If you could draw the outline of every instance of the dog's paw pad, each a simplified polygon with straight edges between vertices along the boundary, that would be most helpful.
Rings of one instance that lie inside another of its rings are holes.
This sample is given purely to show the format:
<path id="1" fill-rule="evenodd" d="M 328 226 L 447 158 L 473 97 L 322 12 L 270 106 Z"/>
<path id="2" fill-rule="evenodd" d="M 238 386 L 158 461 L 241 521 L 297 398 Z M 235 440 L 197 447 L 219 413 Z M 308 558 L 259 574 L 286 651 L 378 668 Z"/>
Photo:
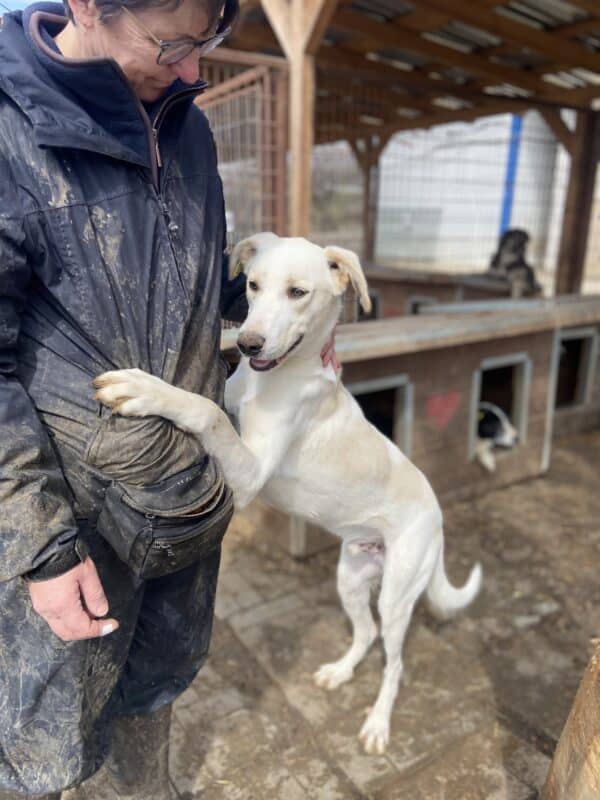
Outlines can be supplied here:
<path id="1" fill-rule="evenodd" d="M 327 690 L 332 690 L 351 679 L 353 675 L 353 670 L 336 662 L 321 666 L 319 670 L 313 676 L 316 685 Z"/>
<path id="2" fill-rule="evenodd" d="M 366 753 L 370 755 L 384 755 L 389 741 L 389 723 L 382 720 L 369 717 L 366 721 L 361 730 L 359 735 L 359 739 Z"/>

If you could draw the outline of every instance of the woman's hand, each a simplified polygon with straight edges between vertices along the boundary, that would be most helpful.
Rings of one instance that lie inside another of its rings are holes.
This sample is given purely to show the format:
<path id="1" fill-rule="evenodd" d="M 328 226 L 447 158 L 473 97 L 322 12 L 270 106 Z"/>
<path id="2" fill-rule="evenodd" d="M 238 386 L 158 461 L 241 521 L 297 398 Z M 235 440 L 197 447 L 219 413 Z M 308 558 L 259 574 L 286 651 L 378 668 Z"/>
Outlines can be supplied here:
<path id="1" fill-rule="evenodd" d="M 62 575 L 46 580 L 29 583 L 29 592 L 34 610 L 45 620 L 51 629 L 64 642 L 93 638 L 108 635 L 118 628 L 118 622 L 114 619 L 97 619 L 108 613 L 109 606 L 93 561 L 89 556 L 85 561 Z"/>

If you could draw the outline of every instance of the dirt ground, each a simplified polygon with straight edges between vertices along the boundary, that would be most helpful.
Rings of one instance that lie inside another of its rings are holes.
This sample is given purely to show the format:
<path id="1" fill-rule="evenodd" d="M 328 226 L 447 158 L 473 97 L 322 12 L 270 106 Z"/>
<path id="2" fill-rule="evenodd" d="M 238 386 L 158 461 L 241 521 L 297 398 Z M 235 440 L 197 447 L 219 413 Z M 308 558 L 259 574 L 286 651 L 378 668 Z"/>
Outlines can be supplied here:
<path id="1" fill-rule="evenodd" d="M 473 606 L 454 621 L 438 624 L 421 605 L 414 615 L 404 652 L 405 672 L 393 715 L 391 744 L 385 757 L 364 756 L 356 739 L 366 710 L 374 702 L 381 677 L 384 653 L 377 641 L 350 683 L 331 693 L 314 687 L 311 676 L 320 664 L 340 657 L 349 639 L 349 628 L 335 593 L 336 547 L 300 563 L 288 558 L 257 525 L 252 509 L 236 517 L 225 542 L 216 621 L 210 658 L 192 687 L 177 702 L 173 726 L 171 775 L 180 800 L 301 800 L 533 800 L 544 781 L 551 756 L 590 653 L 590 639 L 598 634 L 600 521 L 600 431 L 555 442 L 550 473 L 545 478 L 514 485 L 469 502 L 445 505 L 448 571 L 455 584 L 464 580 L 473 561 L 481 560 L 485 571 L 483 592 Z"/>

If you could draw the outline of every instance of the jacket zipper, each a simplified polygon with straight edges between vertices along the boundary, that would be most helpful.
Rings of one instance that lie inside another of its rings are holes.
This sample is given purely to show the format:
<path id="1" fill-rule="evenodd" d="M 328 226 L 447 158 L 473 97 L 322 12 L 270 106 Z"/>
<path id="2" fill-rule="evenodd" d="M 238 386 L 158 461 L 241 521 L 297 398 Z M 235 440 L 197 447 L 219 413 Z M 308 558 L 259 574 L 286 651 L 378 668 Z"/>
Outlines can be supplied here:
<path id="1" fill-rule="evenodd" d="M 162 162 L 159 145 L 158 134 L 158 130 L 154 127 L 152 127 L 152 131 L 154 148 L 154 153 L 156 158 L 156 162 L 159 169 L 162 168 Z"/>
<path id="2" fill-rule="evenodd" d="M 148 134 L 153 188 L 156 194 L 156 199 L 167 228 L 167 235 L 180 286 L 185 296 L 189 299 L 188 292 L 181 274 L 171 236 L 171 222 L 168 210 L 161 194 L 160 173 L 163 163 L 160 150 L 159 137 L 160 126 L 165 118 L 167 111 L 187 96 L 201 94 L 207 84 L 202 85 L 181 91 L 165 100 L 157 113 L 153 124 L 139 98 L 135 95 L 140 115 L 144 123 Z"/>
<path id="3" fill-rule="evenodd" d="M 165 117 L 168 110 L 182 100 L 191 95 L 197 95 L 202 93 L 204 87 L 199 87 L 197 85 L 193 88 L 183 90 L 165 100 L 157 113 L 153 123 L 151 121 L 141 102 L 137 100 L 140 113 L 147 129 L 149 140 L 153 181 L 154 187 L 158 195 L 160 195 L 160 175 L 159 171 L 163 165 L 160 149 L 159 138 L 160 127 Z"/>

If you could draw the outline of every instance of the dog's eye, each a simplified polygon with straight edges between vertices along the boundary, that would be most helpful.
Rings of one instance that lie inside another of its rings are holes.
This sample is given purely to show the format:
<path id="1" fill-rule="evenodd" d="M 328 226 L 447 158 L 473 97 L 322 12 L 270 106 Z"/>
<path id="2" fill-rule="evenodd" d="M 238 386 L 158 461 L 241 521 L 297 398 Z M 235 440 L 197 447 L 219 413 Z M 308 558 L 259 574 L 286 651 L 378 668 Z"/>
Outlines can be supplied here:
<path id="1" fill-rule="evenodd" d="M 254 281 L 249 281 L 248 284 L 248 288 L 252 291 L 258 291 L 259 288 L 257 283 Z"/>
<path id="2" fill-rule="evenodd" d="M 297 299 L 303 297 L 308 294 L 308 291 L 297 287 L 291 287 L 288 291 L 288 296 L 293 299 Z"/>

